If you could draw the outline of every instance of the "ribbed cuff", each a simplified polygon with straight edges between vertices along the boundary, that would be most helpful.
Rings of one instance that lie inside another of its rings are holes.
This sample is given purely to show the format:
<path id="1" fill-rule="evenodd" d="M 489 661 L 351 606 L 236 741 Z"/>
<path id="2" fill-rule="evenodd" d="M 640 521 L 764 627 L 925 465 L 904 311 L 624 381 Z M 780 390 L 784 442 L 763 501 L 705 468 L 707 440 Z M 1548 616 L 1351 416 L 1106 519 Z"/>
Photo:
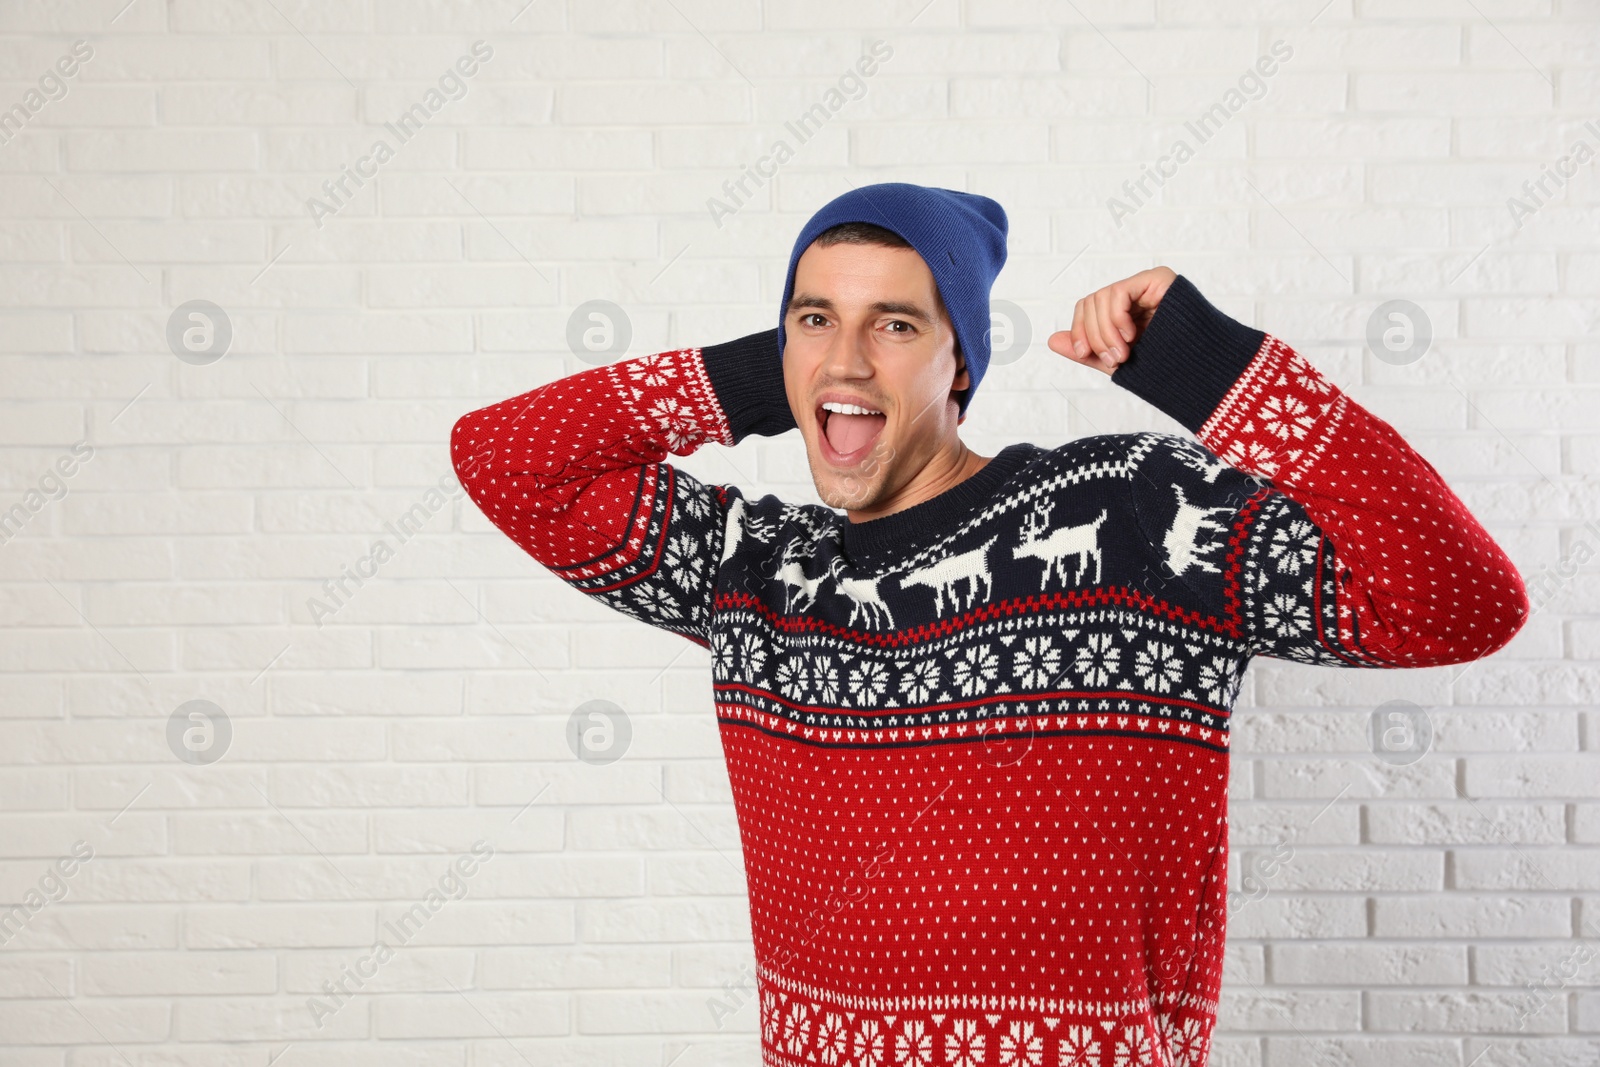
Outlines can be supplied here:
<path id="1" fill-rule="evenodd" d="M 1237 322 L 1211 305 L 1187 278 L 1179 274 L 1164 296 L 1142 335 L 1130 346 L 1130 356 L 1111 376 L 1112 381 L 1153 405 L 1193 432 L 1199 431 L 1263 345 L 1266 334 Z"/>
<path id="2" fill-rule="evenodd" d="M 736 443 L 748 435 L 774 436 L 798 427 L 786 396 L 775 328 L 723 343 L 702 348 L 702 358 L 714 392 L 723 409 Z"/>

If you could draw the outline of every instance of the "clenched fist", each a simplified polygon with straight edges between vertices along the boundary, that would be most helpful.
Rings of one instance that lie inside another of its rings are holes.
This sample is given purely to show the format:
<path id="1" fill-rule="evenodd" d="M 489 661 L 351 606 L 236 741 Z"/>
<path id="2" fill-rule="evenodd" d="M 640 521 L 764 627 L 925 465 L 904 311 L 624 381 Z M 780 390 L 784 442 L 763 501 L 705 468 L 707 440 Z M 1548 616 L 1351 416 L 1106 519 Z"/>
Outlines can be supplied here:
<path id="1" fill-rule="evenodd" d="M 1145 270 L 1098 290 L 1076 302 L 1071 329 L 1054 333 L 1047 339 L 1048 347 L 1074 361 L 1109 374 L 1128 358 L 1130 345 L 1138 338 L 1154 314 L 1160 301 L 1177 276 L 1173 270 L 1164 266 Z"/>

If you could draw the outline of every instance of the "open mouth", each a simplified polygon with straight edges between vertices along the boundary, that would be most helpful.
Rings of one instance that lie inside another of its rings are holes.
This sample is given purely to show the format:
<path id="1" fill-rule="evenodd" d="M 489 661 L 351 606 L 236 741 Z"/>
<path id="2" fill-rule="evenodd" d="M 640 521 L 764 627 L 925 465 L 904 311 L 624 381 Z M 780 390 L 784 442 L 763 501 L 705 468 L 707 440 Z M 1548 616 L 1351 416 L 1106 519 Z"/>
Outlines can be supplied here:
<path id="1" fill-rule="evenodd" d="M 867 456 L 885 428 L 888 418 L 883 414 L 861 414 L 830 410 L 819 403 L 815 411 L 819 427 L 819 448 L 825 461 L 834 466 L 847 467 L 856 465 Z"/>

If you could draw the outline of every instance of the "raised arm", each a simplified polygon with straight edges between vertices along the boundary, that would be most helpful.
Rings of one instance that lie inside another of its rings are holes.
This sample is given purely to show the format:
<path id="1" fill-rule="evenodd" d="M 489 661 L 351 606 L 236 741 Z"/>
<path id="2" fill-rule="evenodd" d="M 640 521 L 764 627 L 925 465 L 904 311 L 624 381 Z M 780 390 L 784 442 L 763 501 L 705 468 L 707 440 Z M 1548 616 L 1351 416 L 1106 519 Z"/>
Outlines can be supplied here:
<path id="1" fill-rule="evenodd" d="M 715 346 L 668 351 L 587 369 L 460 417 L 451 431 L 452 460 L 464 490 L 494 525 L 564 582 L 632 617 L 708 646 L 711 600 L 728 520 L 741 496 L 735 487 L 705 484 L 664 461 L 669 454 L 687 456 L 709 441 L 731 446 L 750 434 L 774 435 L 795 426 L 784 392 L 774 329 Z"/>
<path id="2" fill-rule="evenodd" d="M 1195 434 L 1203 447 L 1232 468 L 1267 481 L 1214 526 L 1195 520 L 1219 540 L 1245 635 L 1256 654 L 1334 665 L 1369 667 L 1424 667 L 1465 662 L 1491 654 L 1509 642 L 1528 618 L 1529 603 L 1523 582 L 1512 562 L 1435 470 L 1391 425 L 1359 405 L 1280 339 L 1243 325 L 1214 308 L 1185 277 L 1178 275 L 1111 380 L 1158 407 Z M 1189 493 L 1204 496 L 1207 484 L 1228 484 L 1229 479 L 1192 480 Z M 1146 479 L 1135 479 L 1135 494 L 1159 491 Z"/>

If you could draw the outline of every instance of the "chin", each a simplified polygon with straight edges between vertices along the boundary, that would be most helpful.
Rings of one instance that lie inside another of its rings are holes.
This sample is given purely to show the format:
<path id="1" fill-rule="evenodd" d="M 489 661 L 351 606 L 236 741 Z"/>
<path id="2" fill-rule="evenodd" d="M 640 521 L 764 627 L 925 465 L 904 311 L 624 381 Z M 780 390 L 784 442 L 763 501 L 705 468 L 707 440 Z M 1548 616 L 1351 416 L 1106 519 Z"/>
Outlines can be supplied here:
<path id="1" fill-rule="evenodd" d="M 843 510 L 864 510 L 876 505 L 882 493 L 885 472 L 880 468 L 869 474 L 854 470 L 840 470 L 814 458 L 812 462 L 813 481 L 820 499 L 828 507 Z"/>

